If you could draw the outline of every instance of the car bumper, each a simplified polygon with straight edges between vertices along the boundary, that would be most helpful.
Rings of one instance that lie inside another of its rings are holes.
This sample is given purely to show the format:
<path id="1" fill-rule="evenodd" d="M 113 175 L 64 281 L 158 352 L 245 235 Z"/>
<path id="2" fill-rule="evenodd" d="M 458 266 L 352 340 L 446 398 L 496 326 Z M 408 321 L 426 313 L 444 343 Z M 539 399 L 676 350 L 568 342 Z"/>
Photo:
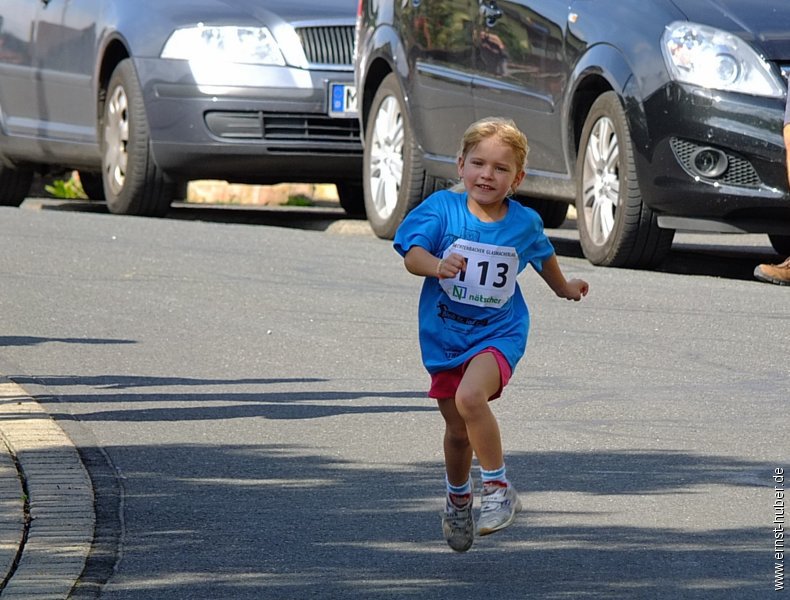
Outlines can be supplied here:
<path id="1" fill-rule="evenodd" d="M 675 85 L 671 85 L 656 93 L 645 104 L 644 118 L 635 135 L 635 161 L 644 200 L 658 215 L 709 221 L 711 230 L 730 231 L 730 224 L 737 229 L 739 223 L 749 223 L 749 230 L 769 231 L 777 228 L 790 233 L 790 199 L 782 133 L 784 110 L 784 100 L 721 93 Z M 695 157 L 705 149 L 711 149 L 724 158 L 725 170 L 715 176 L 707 176 L 695 167 Z M 664 223 L 674 222 L 665 218 Z"/>
<path id="2" fill-rule="evenodd" d="M 135 63 L 143 95 L 154 159 L 160 168 L 172 175 L 189 179 L 213 178 L 252 183 L 275 183 L 285 181 L 311 182 L 356 180 L 361 177 L 362 154 L 358 120 L 355 114 L 339 117 L 330 116 L 329 84 L 333 82 L 354 84 L 351 70 L 312 71 L 283 67 L 264 67 L 253 65 L 235 65 L 232 71 L 196 67 L 185 61 L 138 59 Z"/>

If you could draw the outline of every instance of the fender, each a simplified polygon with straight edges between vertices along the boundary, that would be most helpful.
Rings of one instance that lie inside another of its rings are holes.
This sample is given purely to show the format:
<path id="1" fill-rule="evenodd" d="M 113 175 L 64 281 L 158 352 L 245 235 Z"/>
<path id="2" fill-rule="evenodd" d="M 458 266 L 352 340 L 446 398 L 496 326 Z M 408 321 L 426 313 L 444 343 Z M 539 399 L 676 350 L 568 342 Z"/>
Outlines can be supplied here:
<path id="1" fill-rule="evenodd" d="M 94 67 L 94 72 L 92 84 L 94 89 L 94 98 L 96 98 L 96 113 L 97 121 L 101 119 L 102 115 L 102 108 L 103 101 L 99 100 L 103 98 L 101 92 L 105 91 L 113 71 L 120 61 L 124 58 L 131 56 L 130 47 L 128 42 L 121 33 L 116 30 L 112 30 L 100 40 L 100 50 L 97 56 L 97 61 Z"/>
<path id="2" fill-rule="evenodd" d="M 407 101 L 404 108 L 407 112 L 411 111 L 408 86 L 410 67 L 407 56 L 401 40 L 394 28 L 390 24 L 379 26 L 367 40 L 362 40 L 364 47 L 359 50 L 359 56 L 356 79 L 357 91 L 360 110 L 359 116 L 362 133 L 366 130 L 366 125 L 369 115 L 370 106 L 381 81 L 391 72 L 396 73 L 402 91 Z M 364 132 L 362 136 L 364 144 Z"/>
<path id="3" fill-rule="evenodd" d="M 622 52 L 610 44 L 600 43 L 589 47 L 576 63 L 570 75 L 563 102 L 562 129 L 564 133 L 564 150 L 569 173 L 574 173 L 581 130 L 590 108 L 596 98 L 606 91 L 615 91 L 620 98 L 626 113 L 635 143 L 640 144 L 647 134 L 642 92 L 637 84 L 631 68 Z"/>

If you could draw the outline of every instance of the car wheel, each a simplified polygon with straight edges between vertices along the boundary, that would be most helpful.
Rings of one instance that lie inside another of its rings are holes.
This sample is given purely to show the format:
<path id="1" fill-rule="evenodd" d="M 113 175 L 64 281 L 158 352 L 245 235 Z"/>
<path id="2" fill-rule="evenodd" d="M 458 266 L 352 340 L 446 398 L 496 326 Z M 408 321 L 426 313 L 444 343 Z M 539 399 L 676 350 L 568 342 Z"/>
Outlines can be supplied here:
<path id="1" fill-rule="evenodd" d="M 373 232 L 381 238 L 392 239 L 399 225 L 409 211 L 421 201 L 425 176 L 421 154 L 415 142 L 413 130 L 408 120 L 405 100 L 395 75 L 390 73 L 382 82 L 374 97 L 366 127 L 363 163 L 363 178 L 365 210 Z"/>
<path id="2" fill-rule="evenodd" d="M 33 179 L 33 169 L 12 167 L 0 164 L 0 205 L 5 206 L 20 206 L 28 195 Z"/>
<path id="3" fill-rule="evenodd" d="M 517 196 L 517 200 L 523 205 L 531 208 L 539 213 L 545 228 L 558 228 L 565 222 L 568 210 L 568 205 L 566 202 L 556 201 L 540 198 L 533 198 L 521 196 Z"/>
<path id="4" fill-rule="evenodd" d="M 102 159 L 102 172 L 104 192 L 108 208 L 111 213 L 146 216 L 163 216 L 167 211 L 177 189 L 177 183 L 166 177 L 154 162 L 150 148 L 149 130 L 139 83 L 131 60 L 127 59 L 119 63 L 111 76 L 103 112 Z"/>
<path id="5" fill-rule="evenodd" d="M 83 190 L 90 200 L 105 200 L 102 176 L 101 173 L 79 171 L 79 179 Z"/>
<path id="6" fill-rule="evenodd" d="M 593 104 L 584 124 L 576 169 L 577 189 L 576 199 L 577 223 L 583 253 L 592 264 L 605 266 L 650 268 L 658 265 L 670 251 L 674 230 L 658 228 L 655 214 L 643 202 L 635 170 L 632 144 L 627 120 L 617 95 L 612 91 L 601 95 Z"/>
<path id="7" fill-rule="evenodd" d="M 336 184 L 339 202 L 341 206 L 349 216 L 360 217 L 365 217 L 365 207 L 363 186 L 361 182 L 340 182 Z"/>
<path id="8" fill-rule="evenodd" d="M 776 252 L 786 257 L 790 256 L 790 236 L 786 235 L 769 234 L 769 238 L 772 246 Z"/>

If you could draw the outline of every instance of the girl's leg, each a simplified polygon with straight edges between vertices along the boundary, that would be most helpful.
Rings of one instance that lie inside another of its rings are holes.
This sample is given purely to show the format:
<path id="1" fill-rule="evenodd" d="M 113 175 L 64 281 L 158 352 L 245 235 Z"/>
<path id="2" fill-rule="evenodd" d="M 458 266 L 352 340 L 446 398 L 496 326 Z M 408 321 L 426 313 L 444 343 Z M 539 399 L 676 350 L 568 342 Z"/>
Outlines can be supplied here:
<path id="1" fill-rule="evenodd" d="M 488 351 L 476 356 L 469 362 L 456 392 L 454 402 L 443 402 L 442 410 L 447 426 L 445 449 L 449 481 L 451 468 L 459 470 L 453 472 L 453 477 L 459 476 L 458 482 L 467 477 L 471 464 L 471 451 L 475 453 L 482 470 L 483 482 L 480 513 L 477 530 L 479 535 L 488 535 L 509 526 L 515 520 L 515 513 L 522 509 L 516 490 L 507 482 L 500 433 L 497 421 L 489 405 L 489 399 L 500 389 L 502 376 L 495 356 Z M 473 534 L 461 536 L 459 527 L 454 529 L 445 523 L 451 524 L 453 515 L 446 513 L 443 523 L 446 538 L 451 547 L 463 551 L 472 545 Z M 449 453 L 447 441 L 449 432 L 461 432 L 460 420 L 464 425 L 467 440 L 463 453 L 459 453 L 451 443 Z M 472 519 L 470 515 L 466 522 L 467 530 Z"/>
<path id="2" fill-rule="evenodd" d="M 475 530 L 473 511 L 473 498 L 470 475 L 472 459 L 472 448 L 467 435 L 465 423 L 458 413 L 453 398 L 437 400 L 445 422 L 444 451 L 447 476 L 447 493 L 444 513 L 442 519 L 442 528 L 444 537 L 450 547 L 457 552 L 465 552 L 473 545 Z"/>
<path id="3" fill-rule="evenodd" d="M 468 481 L 471 469 L 473 451 L 469 439 L 465 422 L 458 412 L 454 398 L 438 399 L 439 409 L 445 421 L 444 450 L 446 470 L 449 483 L 455 486 L 462 486 Z"/>
<path id="4" fill-rule="evenodd" d="M 499 367 L 493 353 L 485 352 L 474 357 L 468 365 L 457 391 L 454 404 L 457 413 L 464 423 L 469 442 L 474 450 L 481 468 L 487 471 L 500 469 L 504 463 L 500 432 L 497 421 L 489 405 L 489 400 L 501 387 L 501 377 Z"/>

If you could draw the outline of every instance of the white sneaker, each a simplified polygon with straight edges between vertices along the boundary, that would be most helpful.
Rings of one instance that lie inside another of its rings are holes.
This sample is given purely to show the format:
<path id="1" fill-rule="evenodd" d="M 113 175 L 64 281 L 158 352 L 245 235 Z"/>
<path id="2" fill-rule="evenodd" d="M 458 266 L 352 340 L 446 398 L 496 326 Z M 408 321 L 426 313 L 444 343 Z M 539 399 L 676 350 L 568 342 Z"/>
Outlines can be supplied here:
<path id="1" fill-rule="evenodd" d="M 508 526 L 514 521 L 516 513 L 522 511 L 522 506 L 515 488 L 509 484 L 505 485 L 499 482 L 484 483 L 482 494 L 481 506 L 477 533 L 481 536 L 489 535 Z"/>
<path id="2" fill-rule="evenodd" d="M 460 508 L 453 503 L 448 496 L 446 500 L 446 507 L 442 519 L 442 525 L 444 536 L 449 546 L 454 550 L 458 552 L 465 552 L 472 546 L 474 539 L 474 533 L 475 525 L 473 515 L 473 495 L 470 494 L 468 503 L 464 506 Z"/>

